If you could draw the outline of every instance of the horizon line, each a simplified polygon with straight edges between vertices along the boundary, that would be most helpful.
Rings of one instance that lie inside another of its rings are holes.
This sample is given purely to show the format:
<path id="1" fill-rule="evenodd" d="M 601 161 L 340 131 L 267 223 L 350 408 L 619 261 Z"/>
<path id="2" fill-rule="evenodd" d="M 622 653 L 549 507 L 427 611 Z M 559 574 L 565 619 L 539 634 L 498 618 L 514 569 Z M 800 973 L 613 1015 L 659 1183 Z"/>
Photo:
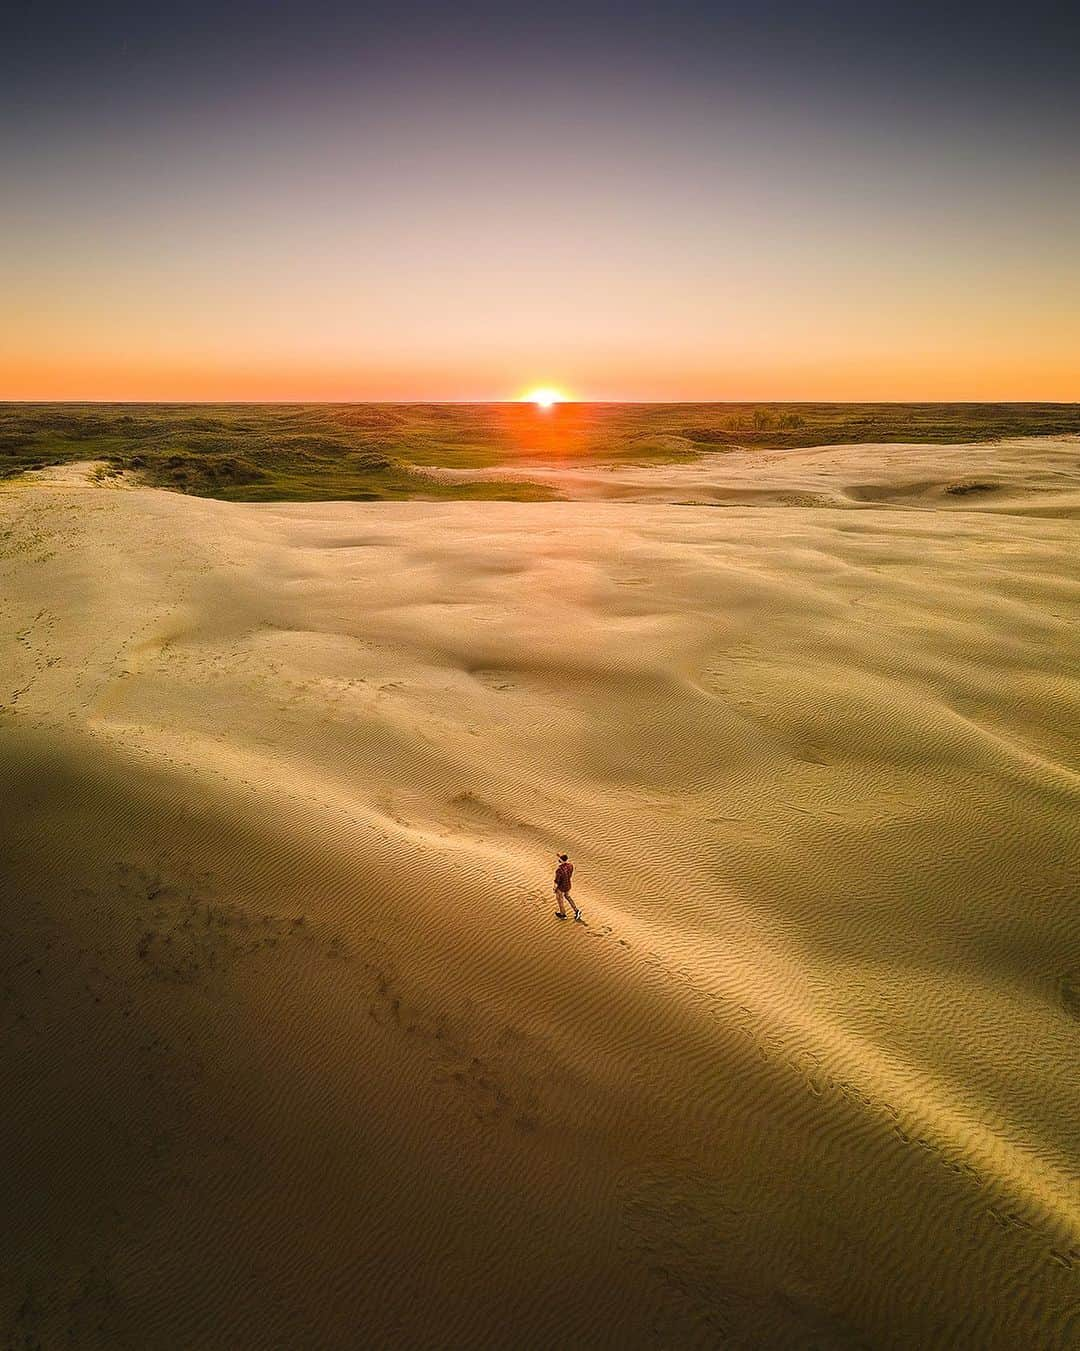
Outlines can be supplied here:
<path id="1" fill-rule="evenodd" d="M 430 398 L 400 399 L 190 399 L 0 398 L 0 407 L 16 406 L 185 407 L 351 407 L 362 406 L 407 407 L 423 406 L 490 407 L 535 406 L 535 401 L 528 398 L 492 399 L 445 399 Z M 639 399 L 559 399 L 544 410 L 549 413 L 560 406 L 579 407 L 614 406 L 638 407 L 645 406 L 733 406 L 744 405 L 857 407 L 862 406 L 903 407 L 907 406 L 944 407 L 968 406 L 1031 407 L 1080 407 L 1080 399 L 980 398 L 938 399 L 912 398 L 904 399 L 732 398 Z"/>

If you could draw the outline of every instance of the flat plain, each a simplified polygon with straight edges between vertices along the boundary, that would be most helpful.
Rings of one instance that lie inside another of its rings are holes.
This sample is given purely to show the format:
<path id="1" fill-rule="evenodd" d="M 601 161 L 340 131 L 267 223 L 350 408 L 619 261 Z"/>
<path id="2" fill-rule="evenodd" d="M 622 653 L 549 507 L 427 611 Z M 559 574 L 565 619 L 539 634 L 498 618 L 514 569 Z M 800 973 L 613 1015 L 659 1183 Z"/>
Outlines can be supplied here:
<path id="1" fill-rule="evenodd" d="M 275 461 L 273 419 L 285 412 L 6 410 L 10 475 L 0 487 L 0 666 L 2 1215 L 0 1342 L 13 1347 L 413 1346 L 1068 1349 L 1080 1339 L 1080 917 L 1080 549 L 1080 444 L 1065 410 L 848 411 L 845 436 L 804 446 L 811 412 L 660 407 L 608 437 L 613 413 L 351 409 L 355 446 L 296 446 Z M 582 926 L 555 921 L 549 878 L 559 849 L 574 857 Z"/>

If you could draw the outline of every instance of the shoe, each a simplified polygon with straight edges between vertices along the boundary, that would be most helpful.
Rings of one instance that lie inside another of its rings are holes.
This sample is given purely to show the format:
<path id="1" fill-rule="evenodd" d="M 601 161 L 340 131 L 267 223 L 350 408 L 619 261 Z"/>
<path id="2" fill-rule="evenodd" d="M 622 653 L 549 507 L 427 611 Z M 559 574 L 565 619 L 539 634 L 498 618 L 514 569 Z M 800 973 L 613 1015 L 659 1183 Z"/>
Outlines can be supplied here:
<path id="1" fill-rule="evenodd" d="M 561 912 L 554 912 L 556 918 L 564 920 L 567 918 L 566 914 Z"/>
<path id="2" fill-rule="evenodd" d="M 574 916 L 575 922 L 583 922 L 583 917 L 582 913 L 579 909 L 578 911 L 576 911 Z"/>

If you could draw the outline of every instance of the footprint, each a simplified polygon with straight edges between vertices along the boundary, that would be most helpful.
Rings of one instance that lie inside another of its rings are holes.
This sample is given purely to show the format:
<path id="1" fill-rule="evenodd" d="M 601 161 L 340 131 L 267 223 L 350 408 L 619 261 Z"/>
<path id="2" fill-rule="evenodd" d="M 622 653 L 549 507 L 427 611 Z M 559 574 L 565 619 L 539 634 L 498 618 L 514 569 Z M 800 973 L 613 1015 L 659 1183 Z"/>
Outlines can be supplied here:
<path id="1" fill-rule="evenodd" d="M 1080 970 L 1074 969 L 1063 974 L 1058 981 L 1059 993 L 1063 1008 L 1072 1018 L 1080 1020 Z"/>

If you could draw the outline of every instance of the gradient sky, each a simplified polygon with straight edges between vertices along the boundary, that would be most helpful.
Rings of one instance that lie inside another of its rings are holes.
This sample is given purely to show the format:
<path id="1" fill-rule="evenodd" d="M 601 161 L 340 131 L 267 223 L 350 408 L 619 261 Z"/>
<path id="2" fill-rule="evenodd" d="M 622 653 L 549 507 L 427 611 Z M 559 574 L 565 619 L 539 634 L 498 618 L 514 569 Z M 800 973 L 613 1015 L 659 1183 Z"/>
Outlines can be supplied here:
<path id="1" fill-rule="evenodd" d="M 202 4 L 175 7 L 105 3 L 30 5 L 6 14 L 0 38 L 0 399 L 505 399 L 541 383 L 587 399 L 1080 399 L 1080 19 L 1076 5 L 668 4 Z"/>

